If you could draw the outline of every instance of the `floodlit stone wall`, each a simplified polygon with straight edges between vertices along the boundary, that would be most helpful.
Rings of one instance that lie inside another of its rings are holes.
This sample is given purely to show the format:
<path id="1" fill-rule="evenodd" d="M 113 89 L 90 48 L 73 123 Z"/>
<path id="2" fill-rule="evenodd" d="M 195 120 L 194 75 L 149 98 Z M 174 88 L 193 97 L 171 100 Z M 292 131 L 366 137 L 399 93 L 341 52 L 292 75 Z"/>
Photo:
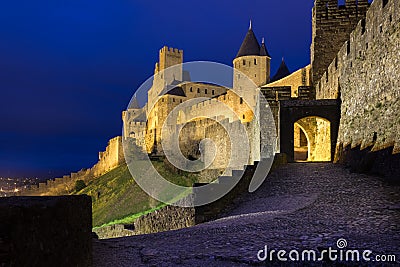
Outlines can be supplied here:
<path id="1" fill-rule="evenodd" d="M 267 87 L 283 87 L 290 86 L 291 88 L 291 97 L 298 97 L 299 95 L 299 87 L 306 86 L 310 86 L 311 84 L 311 79 L 310 74 L 311 66 L 309 65 L 305 67 L 300 69 L 289 75 L 277 81 L 267 84 Z"/>
<path id="2" fill-rule="evenodd" d="M 338 0 L 316 0 L 312 12 L 312 33 L 311 56 L 312 82 L 314 85 L 319 81 L 329 65 L 335 57 L 343 43 L 349 39 L 349 36 L 359 21 L 364 18 L 369 5 L 367 0 L 346 0 L 345 5 L 339 5 Z"/>
<path id="3" fill-rule="evenodd" d="M 99 160 L 91 169 L 84 169 L 59 178 L 50 179 L 45 182 L 41 182 L 36 186 L 32 186 L 19 192 L 19 195 L 25 196 L 36 195 L 64 195 L 73 192 L 77 180 L 84 180 L 86 183 L 110 171 L 125 162 L 122 144 L 122 136 L 117 136 L 109 141 L 105 151 L 103 152 L 99 152 Z"/>
<path id="4" fill-rule="evenodd" d="M 393 153 L 400 152 L 399 142 L 400 110 L 400 73 L 399 69 L 400 63 L 400 1 L 392 0 L 375 0 L 371 5 L 364 19 L 360 20 L 354 31 L 350 34 L 350 38 L 341 48 L 335 59 L 331 63 L 321 79 L 316 85 L 316 94 L 318 99 L 332 99 L 340 97 L 342 101 L 341 110 L 341 117 L 338 140 L 338 147 L 344 147 L 348 146 L 361 148 L 372 147 L 372 151 L 376 151 L 390 147 L 394 147 Z M 340 150 L 337 155 L 340 159 Z"/>

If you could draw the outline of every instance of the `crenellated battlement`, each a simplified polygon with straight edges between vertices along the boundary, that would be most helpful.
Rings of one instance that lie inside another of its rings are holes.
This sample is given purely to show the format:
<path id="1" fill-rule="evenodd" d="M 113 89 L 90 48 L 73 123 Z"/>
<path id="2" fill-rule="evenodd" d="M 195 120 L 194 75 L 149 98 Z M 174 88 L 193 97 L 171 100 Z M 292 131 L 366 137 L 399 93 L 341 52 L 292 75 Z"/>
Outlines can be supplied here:
<path id="1" fill-rule="evenodd" d="M 179 55 L 183 54 L 183 50 L 178 49 L 176 48 L 165 46 L 161 48 L 159 52 L 162 53 L 174 54 Z"/>
<path id="2" fill-rule="evenodd" d="M 316 10 L 320 10 L 325 11 L 327 9 L 334 12 L 338 9 L 342 10 L 346 8 L 357 8 L 361 9 L 369 6 L 368 0 L 346 0 L 344 4 L 340 4 L 338 0 L 316 0 L 314 6 L 315 11 Z"/>
<path id="3" fill-rule="evenodd" d="M 365 18 L 361 19 L 350 35 L 348 40 L 346 40 L 340 48 L 337 54 L 323 73 L 320 80 L 314 83 L 318 99 L 336 99 L 340 97 L 340 87 L 339 79 L 344 75 L 347 70 L 356 68 L 358 62 L 371 61 L 367 66 L 361 66 L 365 69 L 375 64 L 376 60 L 376 54 L 374 48 L 381 49 L 377 45 L 377 41 L 381 41 L 388 34 L 392 35 L 400 21 L 400 16 L 396 10 L 395 0 L 375 0 L 366 14 Z M 360 67 L 357 71 L 361 71 Z"/>
<path id="4" fill-rule="evenodd" d="M 360 20 L 364 19 L 369 6 L 368 0 L 347 0 L 345 5 L 339 5 L 338 0 L 316 0 L 315 3 L 312 14 L 312 34 L 311 59 L 312 83 L 315 85 L 334 58 L 342 46 L 349 38 L 350 34 L 354 29 Z"/>
<path id="5" fill-rule="evenodd" d="M 63 177 L 59 177 L 42 182 L 37 185 L 33 185 L 29 188 L 20 191 L 19 195 L 27 196 L 32 195 L 61 195 L 70 193 L 74 191 L 76 180 L 83 180 L 88 182 L 115 168 L 124 162 L 124 157 L 122 145 L 122 138 L 120 135 L 109 140 L 108 144 L 104 152 L 99 152 L 99 160 L 91 169 L 83 169 L 77 172 L 74 172 L 69 175 L 64 175 Z"/>
<path id="6" fill-rule="evenodd" d="M 158 71 L 162 71 L 166 69 L 175 65 L 182 64 L 183 62 L 183 50 L 179 50 L 179 49 L 166 46 L 165 46 L 160 49 L 159 54 L 159 62 L 157 67 L 156 65 L 156 69 L 158 69 Z M 179 75 L 178 71 L 177 73 L 174 73 L 175 75 Z M 182 80 L 181 78 L 178 80 Z"/>
<path id="7" fill-rule="evenodd" d="M 349 145 L 353 147 L 359 146 L 363 149 L 372 146 L 374 151 L 394 146 L 394 153 L 400 152 L 400 145 L 398 137 L 398 117 L 399 103 L 400 93 L 398 89 L 398 82 L 400 78 L 398 70 L 398 63 L 400 59 L 398 42 L 400 42 L 400 2 L 395 0 L 374 0 L 365 16 L 357 25 L 347 41 L 341 46 L 340 50 L 329 66 L 316 86 L 317 99 L 333 99 L 340 98 L 342 102 L 342 111 L 338 142 L 345 147 Z"/>

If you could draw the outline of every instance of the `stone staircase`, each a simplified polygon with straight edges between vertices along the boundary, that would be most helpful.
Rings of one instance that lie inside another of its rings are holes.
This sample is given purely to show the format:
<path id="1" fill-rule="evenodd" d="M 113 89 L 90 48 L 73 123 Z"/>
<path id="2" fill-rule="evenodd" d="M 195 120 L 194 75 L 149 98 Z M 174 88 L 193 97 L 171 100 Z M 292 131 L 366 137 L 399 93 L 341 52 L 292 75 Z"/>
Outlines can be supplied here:
<path id="1" fill-rule="evenodd" d="M 249 187 L 259 165 L 265 163 L 271 159 L 263 159 L 260 161 L 256 161 L 251 165 L 245 165 L 243 170 L 232 170 L 232 176 L 220 176 L 217 180 L 210 184 L 202 183 L 196 183 L 193 188 L 194 204 L 205 202 L 210 195 L 221 194 L 228 188 L 233 188 L 221 198 L 208 204 L 200 206 L 195 206 L 195 224 L 203 223 L 209 221 L 219 218 L 222 213 L 231 209 L 242 195 L 249 194 Z M 271 170 L 281 165 L 286 163 L 284 155 L 276 153 Z M 206 189 L 208 194 L 205 196 L 198 194 L 199 190 L 198 188 L 205 185 L 208 185 Z M 269 173 L 258 173 L 258 175 L 264 175 L 265 178 Z"/>

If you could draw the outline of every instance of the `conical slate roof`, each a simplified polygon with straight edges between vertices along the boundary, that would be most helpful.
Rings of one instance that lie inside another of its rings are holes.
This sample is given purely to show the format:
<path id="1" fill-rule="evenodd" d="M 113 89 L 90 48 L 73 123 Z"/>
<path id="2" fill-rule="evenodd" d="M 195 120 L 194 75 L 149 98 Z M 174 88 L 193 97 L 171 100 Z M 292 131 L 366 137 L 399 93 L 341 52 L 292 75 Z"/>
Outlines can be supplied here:
<path id="1" fill-rule="evenodd" d="M 180 86 L 176 86 L 177 84 L 173 85 L 169 85 L 167 86 L 161 91 L 160 96 L 166 95 L 170 95 L 186 97 L 186 95 L 182 87 Z"/>
<path id="2" fill-rule="evenodd" d="M 252 29 L 251 23 L 250 21 L 250 26 L 248 31 L 243 41 L 238 53 L 236 57 L 246 56 L 253 55 L 260 55 L 260 46 L 254 33 Z"/>
<path id="3" fill-rule="evenodd" d="M 288 68 L 283 58 L 281 64 L 276 73 L 272 78 L 271 81 L 272 82 L 279 80 L 291 74 L 291 73 Z"/>
<path id="4" fill-rule="evenodd" d="M 186 96 L 182 87 L 178 86 L 177 87 L 173 87 L 173 88 L 168 90 L 165 94 L 179 96 L 186 97 Z"/>
<path id="5" fill-rule="evenodd" d="M 260 50 L 260 56 L 267 56 L 271 58 L 271 57 L 265 45 L 264 38 L 262 40 L 262 44 Z"/>

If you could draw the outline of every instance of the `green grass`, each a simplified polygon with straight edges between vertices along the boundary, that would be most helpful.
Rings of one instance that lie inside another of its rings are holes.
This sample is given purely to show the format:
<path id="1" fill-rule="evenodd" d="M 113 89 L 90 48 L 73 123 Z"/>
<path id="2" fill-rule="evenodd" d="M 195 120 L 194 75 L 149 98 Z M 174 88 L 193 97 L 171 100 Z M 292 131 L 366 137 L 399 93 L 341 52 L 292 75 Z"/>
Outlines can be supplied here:
<path id="1" fill-rule="evenodd" d="M 115 224 L 125 224 L 132 223 L 136 218 L 159 209 L 166 205 L 150 197 L 139 187 L 130 173 L 126 163 L 105 174 L 95 179 L 88 183 L 87 187 L 76 193 L 79 194 L 86 194 L 92 197 L 93 226 L 97 227 Z M 181 174 L 174 173 L 166 169 L 163 162 L 153 162 L 153 165 L 162 176 L 169 181 L 182 186 L 190 186 L 198 180 L 196 174 L 179 173 Z M 101 197 L 97 197 L 99 191 Z"/>
<path id="2" fill-rule="evenodd" d="M 143 215 L 145 215 L 160 209 L 168 204 L 160 204 L 162 205 L 155 207 L 157 208 L 152 208 L 152 209 L 141 212 L 125 217 L 124 218 L 115 220 L 97 227 L 94 227 L 94 229 L 101 227 L 117 224 L 127 224 L 131 223 L 136 219 Z"/>

